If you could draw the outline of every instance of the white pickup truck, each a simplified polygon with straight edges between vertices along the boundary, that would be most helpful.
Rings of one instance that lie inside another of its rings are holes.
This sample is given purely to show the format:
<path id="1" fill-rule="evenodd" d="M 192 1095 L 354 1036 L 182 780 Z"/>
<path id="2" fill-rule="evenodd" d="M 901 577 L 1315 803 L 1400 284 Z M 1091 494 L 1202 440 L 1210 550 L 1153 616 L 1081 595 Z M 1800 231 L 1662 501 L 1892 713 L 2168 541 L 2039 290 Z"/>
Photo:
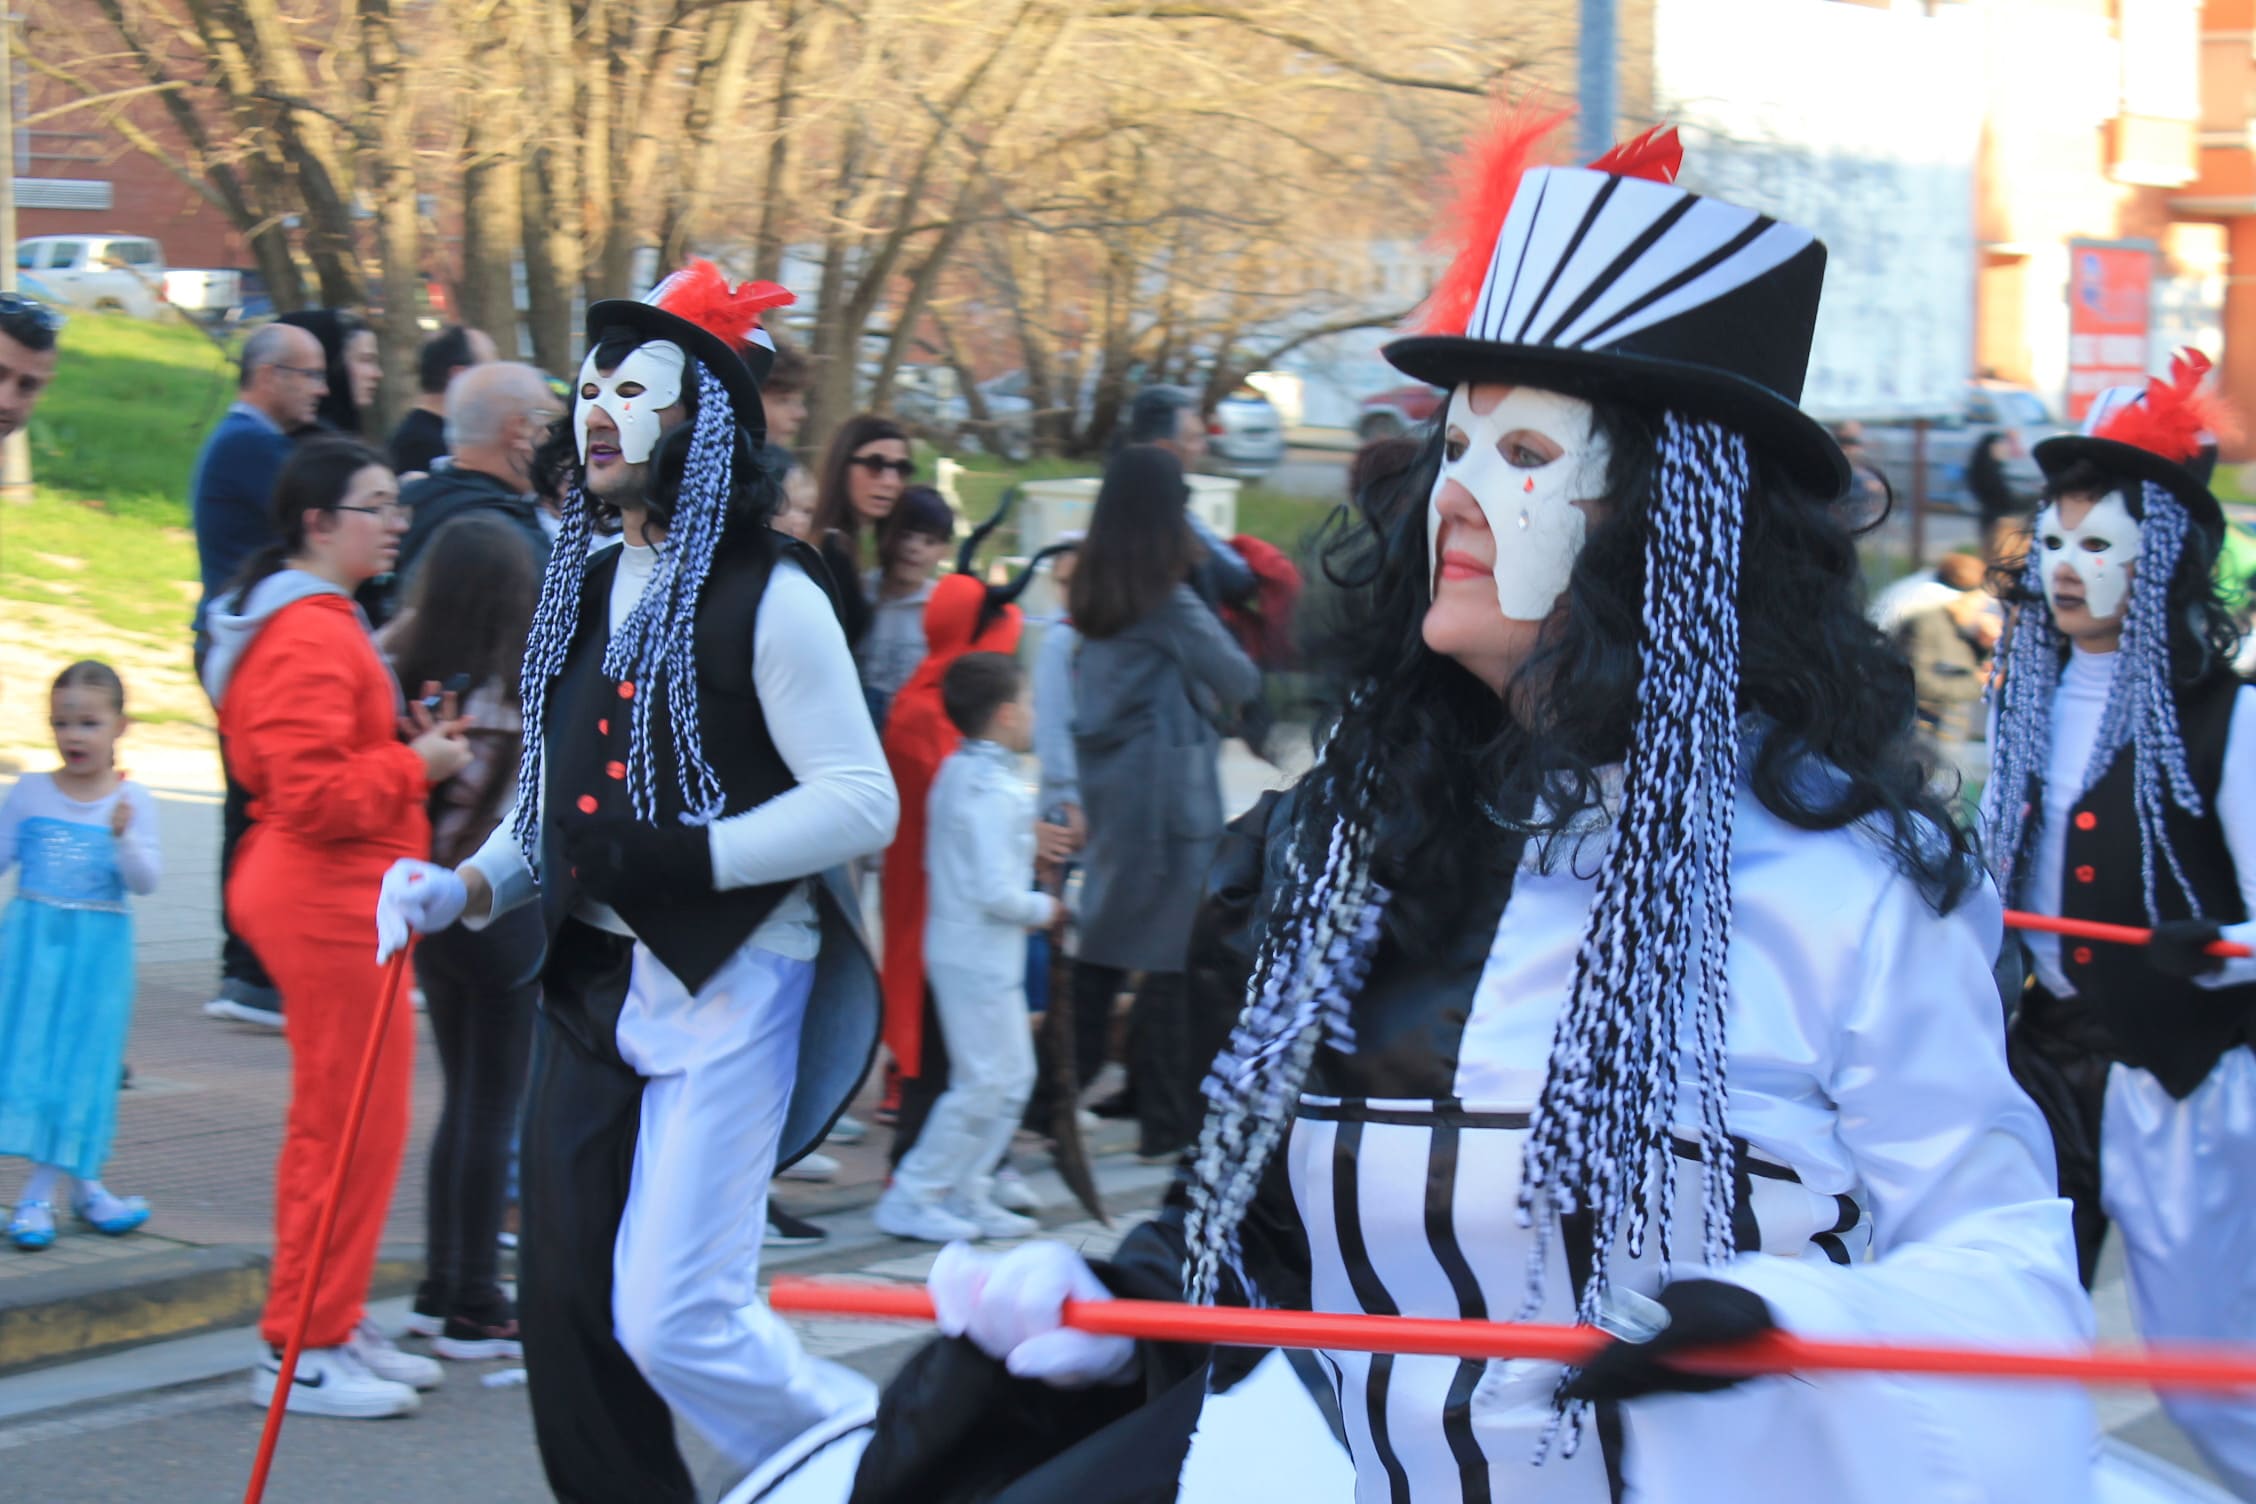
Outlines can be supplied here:
<path id="1" fill-rule="evenodd" d="M 222 318 L 242 301 L 242 273 L 233 270 L 167 269 L 161 244 L 150 237 L 88 233 L 31 237 L 17 242 L 17 267 L 71 307 L 104 312 L 120 312 L 144 319 L 157 318 L 168 306 L 202 322 Z"/>

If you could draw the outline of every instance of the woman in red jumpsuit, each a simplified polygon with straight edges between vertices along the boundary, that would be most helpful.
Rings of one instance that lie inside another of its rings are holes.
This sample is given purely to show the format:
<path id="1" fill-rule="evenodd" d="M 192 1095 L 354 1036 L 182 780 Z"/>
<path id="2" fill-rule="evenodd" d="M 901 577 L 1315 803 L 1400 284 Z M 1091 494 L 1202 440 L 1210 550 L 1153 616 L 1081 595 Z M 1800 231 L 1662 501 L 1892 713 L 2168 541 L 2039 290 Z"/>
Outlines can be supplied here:
<path id="1" fill-rule="evenodd" d="M 277 1172 L 274 1264 L 261 1331 L 270 1349 L 253 1372 L 252 1399 L 268 1403 L 279 1373 L 279 1352 L 307 1299 L 314 1306 L 288 1409 L 358 1419 L 407 1413 L 440 1377 L 436 1362 L 402 1352 L 364 1322 L 363 1302 L 407 1137 L 414 1045 L 411 1010 L 394 1008 L 320 1281 L 308 1290 L 316 1223 L 342 1139 L 357 1070 L 380 995 L 373 912 L 383 874 L 397 858 L 422 855 L 430 845 L 425 798 L 469 757 L 459 723 L 407 705 L 352 596 L 359 585 L 391 569 L 407 520 L 392 472 L 374 452 L 354 441 L 321 438 L 298 448 L 278 478 L 272 517 L 278 542 L 253 559 L 210 616 L 211 645 L 204 671 L 231 766 L 251 794 L 256 830 L 246 840 L 227 887 L 228 914 L 289 999 L 292 1095 Z"/>

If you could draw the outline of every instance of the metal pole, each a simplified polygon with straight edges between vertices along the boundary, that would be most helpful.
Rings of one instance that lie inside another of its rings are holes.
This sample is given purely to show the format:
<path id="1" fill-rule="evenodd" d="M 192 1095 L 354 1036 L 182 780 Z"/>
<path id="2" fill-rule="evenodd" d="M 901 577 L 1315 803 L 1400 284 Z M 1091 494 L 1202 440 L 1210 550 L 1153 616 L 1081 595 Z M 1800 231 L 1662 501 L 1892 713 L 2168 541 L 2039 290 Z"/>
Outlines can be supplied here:
<path id="1" fill-rule="evenodd" d="M 15 196 L 14 185 L 18 164 L 15 117 L 15 71 L 12 52 L 12 31 L 16 16 L 0 9 L 0 143 L 5 145 L 5 171 L 0 171 L 0 291 L 13 291 L 17 289 Z M 28 433 L 21 430 L 0 444 L 0 494 L 19 499 L 27 497 L 32 482 Z"/>
<path id="2" fill-rule="evenodd" d="M 1613 146 L 1617 114 L 1617 0 L 1580 0 L 1578 67 L 1578 148 L 1582 161 L 1595 160 Z"/>
<path id="3" fill-rule="evenodd" d="M 1925 552 L 1925 529 L 1928 494 L 1928 453 L 1929 421 L 1921 417 L 1912 423 L 1912 467 L 1910 503 L 1911 519 L 1911 568 L 1914 572 L 1923 567 Z"/>

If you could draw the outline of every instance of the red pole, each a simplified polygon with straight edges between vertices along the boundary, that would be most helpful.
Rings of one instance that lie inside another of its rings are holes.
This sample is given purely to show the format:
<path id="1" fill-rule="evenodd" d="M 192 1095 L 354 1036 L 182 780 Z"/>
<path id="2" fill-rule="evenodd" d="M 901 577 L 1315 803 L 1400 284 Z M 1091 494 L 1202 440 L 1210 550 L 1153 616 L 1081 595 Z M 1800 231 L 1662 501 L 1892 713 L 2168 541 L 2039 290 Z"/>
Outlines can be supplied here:
<path id="1" fill-rule="evenodd" d="M 390 1016 L 396 1008 L 409 952 L 404 948 L 387 963 L 376 1011 L 347 1114 L 345 1133 L 315 1233 L 314 1245 L 297 1316 L 283 1355 L 274 1395 L 268 1409 L 245 1498 L 245 1504 L 261 1503 L 310 1320 L 314 1292 L 323 1270 L 346 1179 L 357 1144 Z"/>
<path id="2" fill-rule="evenodd" d="M 1611 1339 L 1585 1327 L 1197 1306 L 1141 1300 L 1068 1301 L 1064 1304 L 1064 1323 L 1076 1330 L 1145 1340 L 1262 1347 L 1313 1348 L 1472 1358 L 1534 1358 L 1573 1364 L 1584 1362 Z M 1808 1340 L 1778 1333 L 1683 1358 L 1681 1366 L 1700 1371 L 1752 1374 L 1817 1370 L 1910 1372 L 1965 1377 L 2150 1385 L 2159 1389 L 2228 1390 L 2256 1387 L 2256 1359 L 2240 1347 L 2189 1344 L 2052 1353 Z M 931 1321 L 934 1309 L 927 1289 L 915 1286 L 875 1286 L 801 1277 L 775 1279 L 767 1299 L 776 1312 L 814 1316 Z"/>
<path id="3" fill-rule="evenodd" d="M 2151 929 L 2041 915 L 2022 911 L 2006 910 L 2003 921 L 2010 928 L 2053 933 L 2069 937 L 2132 945 L 2143 945 L 2151 942 Z M 2227 958 L 2246 958 L 2256 953 L 2247 945 L 2217 939 L 2204 948 L 2208 955 Z"/>

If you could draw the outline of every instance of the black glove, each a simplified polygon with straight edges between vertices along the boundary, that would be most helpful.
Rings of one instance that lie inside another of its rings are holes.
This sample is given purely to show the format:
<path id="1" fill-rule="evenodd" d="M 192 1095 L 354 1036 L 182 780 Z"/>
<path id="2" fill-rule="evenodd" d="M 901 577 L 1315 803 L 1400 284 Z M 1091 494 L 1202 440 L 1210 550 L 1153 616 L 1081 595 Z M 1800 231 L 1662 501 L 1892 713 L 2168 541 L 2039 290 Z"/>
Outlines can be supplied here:
<path id="1" fill-rule="evenodd" d="M 715 891 L 708 831 L 702 827 L 658 828 L 628 817 L 587 815 L 570 810 L 558 817 L 566 860 L 583 891 L 598 902 L 615 907 L 625 898 L 640 902 L 670 902 L 707 895 Z"/>
<path id="2" fill-rule="evenodd" d="M 2212 921 L 2188 919 L 2167 921 L 2154 928 L 2145 950 L 2148 965 L 2161 974 L 2179 980 L 2188 980 L 2216 972 L 2224 966 L 2223 958 L 2206 953 L 2206 947 L 2220 938 L 2222 926 Z"/>
<path id="3" fill-rule="evenodd" d="M 1668 1285 L 1656 1298 L 1669 1315 L 1669 1325 L 1645 1343 L 1616 1341 L 1598 1353 L 1565 1388 L 1566 1398 L 1579 1401 L 1620 1402 L 1662 1392 L 1708 1393 L 1743 1383 L 1743 1377 L 1690 1372 L 1667 1365 L 1669 1356 L 1691 1349 L 1733 1343 L 1778 1329 L 1768 1305 L 1755 1293 L 1721 1281 L 1691 1278 Z"/>

